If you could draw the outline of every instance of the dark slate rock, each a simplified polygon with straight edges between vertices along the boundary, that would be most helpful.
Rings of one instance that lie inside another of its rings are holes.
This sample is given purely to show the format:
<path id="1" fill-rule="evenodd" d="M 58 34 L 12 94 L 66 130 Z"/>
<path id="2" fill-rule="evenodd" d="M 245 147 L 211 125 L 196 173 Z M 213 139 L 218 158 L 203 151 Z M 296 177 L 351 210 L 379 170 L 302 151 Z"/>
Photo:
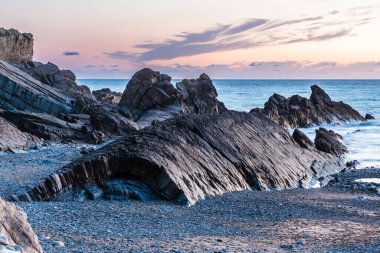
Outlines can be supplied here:
<path id="1" fill-rule="evenodd" d="M 113 104 L 117 104 L 120 102 L 122 95 L 122 93 L 116 92 L 111 91 L 109 88 L 104 88 L 104 89 L 92 91 L 92 93 L 98 101 L 103 102 L 108 102 Z"/>
<path id="2" fill-rule="evenodd" d="M 181 204 L 191 205 L 200 199 L 210 195 L 222 194 L 226 192 L 253 189 L 261 190 L 282 189 L 301 187 L 309 187 L 314 178 L 318 178 L 341 170 L 343 165 L 340 157 L 311 148 L 307 149 L 303 148 L 291 137 L 287 131 L 261 114 L 226 111 L 218 115 L 200 114 L 190 114 L 173 118 L 127 135 L 89 154 L 66 166 L 37 186 L 24 194 L 15 197 L 16 200 L 43 200 L 54 199 L 65 193 L 84 186 L 88 182 L 99 182 L 113 178 L 132 179 L 137 180 L 145 185 L 161 199 L 175 201 Z M 135 187 L 141 189 L 140 185 Z"/>
<path id="3" fill-rule="evenodd" d="M 55 115 L 63 112 L 66 113 L 70 113 L 73 109 L 72 99 L 62 94 L 56 90 L 42 83 L 28 75 L 19 69 L 5 62 L 0 60 L 0 108 L 7 109 L 15 109 L 33 112 L 44 113 Z"/>
<path id="4" fill-rule="evenodd" d="M 68 70 L 60 70 L 57 65 L 50 62 L 46 64 L 35 62 L 30 61 L 23 64 L 16 65 L 23 71 L 41 82 L 58 90 L 62 93 L 71 98 L 75 99 L 81 97 L 85 97 L 94 100 L 96 99 L 87 86 L 81 86 L 76 83 L 76 77 L 72 71 Z"/>
<path id="5" fill-rule="evenodd" d="M 135 73 L 128 83 L 126 88 L 121 98 L 119 105 L 131 109 L 136 109 L 144 111 L 155 108 L 162 108 L 174 104 L 176 100 L 177 92 L 174 86 L 170 83 L 171 77 L 152 70 L 153 69 L 145 68 Z"/>
<path id="6" fill-rule="evenodd" d="M 350 106 L 342 102 L 334 102 L 321 88 L 316 85 L 311 87 L 312 92 L 310 99 L 295 95 L 289 98 L 286 98 L 277 94 L 272 95 L 265 104 L 264 109 L 259 110 L 269 118 L 280 125 L 285 128 L 291 128 L 308 127 L 316 125 L 336 123 L 341 122 L 364 121 L 364 118 L 355 110 Z M 258 111 L 258 109 L 254 109 L 251 111 Z"/>
<path id="7" fill-rule="evenodd" d="M 370 114 L 366 114 L 365 116 L 365 120 L 373 120 L 376 118 Z"/>
<path id="8" fill-rule="evenodd" d="M 312 148 L 314 147 L 314 143 L 301 131 L 299 129 L 295 129 L 292 136 L 294 139 L 301 147 L 306 148 Z"/>
<path id="9" fill-rule="evenodd" d="M 176 84 L 178 91 L 178 99 L 182 107 L 184 113 L 203 113 L 212 114 L 216 115 L 223 111 L 227 110 L 223 103 L 217 100 L 218 93 L 211 80 L 207 74 L 203 74 L 198 78 L 189 80 L 185 79 L 180 82 Z"/>
<path id="10" fill-rule="evenodd" d="M 317 149 L 324 152 L 336 155 L 341 156 L 348 152 L 346 146 L 342 143 L 343 137 L 331 130 L 328 130 L 324 128 L 320 128 L 316 130 L 315 145 L 316 149 Z"/>

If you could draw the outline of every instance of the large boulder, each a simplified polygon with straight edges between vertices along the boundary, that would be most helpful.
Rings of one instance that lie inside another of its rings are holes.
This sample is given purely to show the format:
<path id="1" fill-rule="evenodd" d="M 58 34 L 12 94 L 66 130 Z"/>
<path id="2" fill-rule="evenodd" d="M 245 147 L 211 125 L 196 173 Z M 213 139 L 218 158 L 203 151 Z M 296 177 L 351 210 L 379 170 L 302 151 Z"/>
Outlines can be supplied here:
<path id="1" fill-rule="evenodd" d="M 68 70 L 61 70 L 54 64 L 49 62 L 46 64 L 35 62 L 30 61 L 16 66 L 21 69 L 21 70 L 43 83 L 56 89 L 67 96 L 75 99 L 81 97 L 86 97 L 95 100 L 95 98 L 88 87 L 83 85 L 81 86 L 76 83 L 76 76 L 72 71 Z"/>
<path id="2" fill-rule="evenodd" d="M 81 192 L 96 192 L 95 196 L 103 196 L 101 189 L 106 181 L 112 179 L 134 180 L 133 185 L 143 185 L 144 197 L 150 191 L 153 199 L 158 198 L 175 201 L 187 205 L 193 204 L 198 200 L 207 196 L 248 189 L 266 190 L 302 187 L 309 187 L 313 179 L 342 170 L 342 164 L 339 156 L 319 151 L 312 147 L 306 149 L 302 147 L 291 137 L 287 131 L 261 114 L 254 112 L 250 113 L 226 111 L 217 115 L 203 114 L 191 114 L 175 117 L 125 136 L 98 150 L 66 166 L 48 178 L 44 182 L 22 195 L 14 196 L 15 200 L 47 200 L 67 196 L 70 191 L 75 196 Z M 139 188 L 133 187 L 133 196 L 139 195 Z M 120 188 L 131 189 L 128 183 Z M 88 190 L 87 185 L 92 189 L 97 190 Z M 114 192 L 124 192 L 123 189 Z"/>
<path id="3" fill-rule="evenodd" d="M 227 109 L 222 102 L 218 101 L 217 97 L 218 95 L 217 91 L 208 75 L 203 74 L 198 78 L 189 80 L 185 79 L 180 82 L 176 84 L 178 91 L 178 98 L 181 104 L 184 113 L 205 113 L 212 114 L 216 115 Z"/>
<path id="4" fill-rule="evenodd" d="M 150 109 L 157 108 L 161 108 L 166 107 L 176 102 L 177 91 L 171 83 L 171 77 L 167 75 L 154 71 L 148 68 L 145 68 L 135 73 L 128 83 L 126 88 L 121 98 L 119 105 L 126 108 L 131 109 L 137 109 L 142 111 L 146 111 Z"/>
<path id="5" fill-rule="evenodd" d="M 51 114 L 56 115 L 60 113 L 68 113 L 72 111 L 73 107 L 72 100 L 68 97 L 62 94 L 56 90 L 44 84 L 28 75 L 19 69 L 5 62 L 0 60 L 0 108 L 7 109 L 16 109 L 26 111 Z"/>
<path id="6" fill-rule="evenodd" d="M 316 125 L 335 123 L 341 122 L 364 121 L 364 117 L 350 106 L 342 102 L 334 102 L 321 88 L 316 85 L 311 87 L 312 92 L 310 99 L 295 95 L 289 98 L 286 98 L 280 95 L 276 94 L 270 97 L 264 108 L 259 110 L 272 120 L 285 128 L 289 128 L 308 127 Z"/>
<path id="7" fill-rule="evenodd" d="M 27 147 L 31 142 L 34 139 L 29 135 L 27 134 L 22 132 L 15 126 L 6 120 L 4 118 L 0 117 L 0 151 L 4 151 L 14 149 Z"/>
<path id="8" fill-rule="evenodd" d="M 6 202 L 0 198 L 0 252 L 9 253 L 44 253 L 39 243 L 36 235 L 33 231 L 29 223 L 28 223 L 26 214 L 18 207 L 13 204 Z"/>
<path id="9" fill-rule="evenodd" d="M 11 29 L 7 30 L 0 27 L 0 60 L 2 60 L 13 63 L 23 63 L 27 61 L 31 61 L 33 57 L 33 35 L 29 33 L 21 33 L 15 29 Z"/>

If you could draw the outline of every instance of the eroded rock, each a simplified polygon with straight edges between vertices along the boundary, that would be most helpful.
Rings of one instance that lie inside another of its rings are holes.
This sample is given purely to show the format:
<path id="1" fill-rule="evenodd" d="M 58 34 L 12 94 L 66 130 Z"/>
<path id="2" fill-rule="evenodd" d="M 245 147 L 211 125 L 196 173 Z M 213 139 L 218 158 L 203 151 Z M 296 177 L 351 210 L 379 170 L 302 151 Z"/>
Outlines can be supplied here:
<path id="1" fill-rule="evenodd" d="M 342 140 L 343 140 L 342 136 L 338 134 L 331 130 L 328 130 L 324 128 L 320 128 L 316 130 L 315 145 L 316 149 L 317 149 L 324 152 L 336 155 L 341 156 L 348 152 L 347 147 L 343 144 Z"/>
<path id="2" fill-rule="evenodd" d="M 269 118 L 283 127 L 288 128 L 308 127 L 316 125 L 336 123 L 341 122 L 364 121 L 364 117 L 362 116 L 350 106 L 342 102 L 334 102 L 321 88 L 316 85 L 311 87 L 312 92 L 310 99 L 295 95 L 289 98 L 286 98 L 280 95 L 276 94 L 270 97 L 263 110 L 259 110 Z"/>
<path id="3" fill-rule="evenodd" d="M 171 79 L 168 75 L 162 74 L 153 70 L 148 68 L 144 68 L 134 74 L 128 83 L 126 88 L 121 98 L 119 105 L 131 109 L 136 109 L 144 111 L 155 108 L 162 108 L 170 105 L 175 103 L 177 94 L 177 91 L 174 86 L 170 83 Z"/>
<path id="4" fill-rule="evenodd" d="M 19 69 L 5 62 L 0 60 L 0 108 L 7 109 L 15 109 L 33 112 L 46 113 L 56 115 L 63 112 L 66 113 L 70 113 L 73 108 L 72 100 L 54 89 L 42 83 L 28 75 Z"/>
<path id="5" fill-rule="evenodd" d="M 6 120 L 4 118 L 0 117 L 0 151 L 4 151 L 13 149 L 24 148 L 28 146 L 33 140 L 32 136 L 22 132 L 15 126 Z"/>
<path id="6" fill-rule="evenodd" d="M 185 79 L 180 82 L 176 84 L 178 91 L 178 99 L 182 107 L 184 113 L 204 113 L 217 115 L 221 112 L 226 110 L 226 108 L 222 102 L 218 101 L 217 97 L 218 95 L 217 91 L 208 75 L 203 74 L 198 78 L 189 80 Z"/>
<path id="7" fill-rule="evenodd" d="M 295 142 L 286 130 L 259 113 L 249 113 L 226 111 L 217 115 L 191 114 L 180 116 L 164 121 L 121 138 L 104 147 L 93 152 L 66 166 L 48 178 L 41 184 L 22 195 L 15 197 L 16 200 L 45 200 L 57 198 L 66 192 L 77 192 L 82 190 L 89 181 L 100 186 L 102 181 L 114 178 L 133 179 L 143 183 L 161 199 L 174 201 L 187 205 L 193 204 L 198 200 L 209 195 L 222 194 L 226 192 L 248 189 L 266 190 L 273 189 L 283 189 L 299 187 L 309 187 L 312 179 L 340 171 L 343 166 L 338 156 L 319 151 L 314 148 L 305 149 Z"/>
<path id="8" fill-rule="evenodd" d="M 13 204 L 6 202 L 0 198 L 0 252 L 13 252 L 38 253 L 42 253 L 43 251 L 39 243 L 36 235 L 33 231 L 27 220 L 26 214 L 18 207 Z"/>
<path id="9" fill-rule="evenodd" d="M 27 61 L 31 61 L 33 57 L 33 35 L 29 33 L 21 33 L 15 29 L 11 29 L 7 30 L 3 28 L 0 28 L 0 59 L 8 62 L 17 63 L 23 63 Z"/>
<path id="10" fill-rule="evenodd" d="M 97 90 L 96 90 L 92 92 L 96 99 L 101 102 L 109 102 L 113 104 L 117 104 L 120 102 L 122 95 L 122 93 L 116 92 L 111 91 L 109 88 L 103 88 L 105 89 Z"/>

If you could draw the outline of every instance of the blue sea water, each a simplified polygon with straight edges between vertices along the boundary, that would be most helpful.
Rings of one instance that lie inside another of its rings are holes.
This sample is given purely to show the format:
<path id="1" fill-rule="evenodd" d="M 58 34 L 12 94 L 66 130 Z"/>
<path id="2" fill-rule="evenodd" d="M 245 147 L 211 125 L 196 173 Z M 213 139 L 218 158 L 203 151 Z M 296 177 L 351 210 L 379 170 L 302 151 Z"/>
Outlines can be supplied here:
<path id="1" fill-rule="evenodd" d="M 240 111 L 248 111 L 253 108 L 258 107 L 263 107 L 264 104 L 273 93 L 277 93 L 287 97 L 296 94 L 307 97 L 311 94 L 310 86 L 316 84 L 325 90 L 333 100 L 346 102 L 362 114 L 371 113 L 377 120 L 355 123 L 325 126 L 343 135 L 345 144 L 349 147 L 351 153 L 347 156 L 347 160 L 358 160 L 362 167 L 380 167 L 380 80 L 213 80 L 219 94 L 219 99 L 230 109 Z M 88 86 L 91 90 L 95 90 L 103 88 L 109 88 L 114 91 L 123 92 L 128 80 L 83 79 L 78 81 L 79 84 Z M 312 139 L 314 139 L 316 128 L 302 129 Z M 172 80 L 175 83 L 180 80 Z"/>

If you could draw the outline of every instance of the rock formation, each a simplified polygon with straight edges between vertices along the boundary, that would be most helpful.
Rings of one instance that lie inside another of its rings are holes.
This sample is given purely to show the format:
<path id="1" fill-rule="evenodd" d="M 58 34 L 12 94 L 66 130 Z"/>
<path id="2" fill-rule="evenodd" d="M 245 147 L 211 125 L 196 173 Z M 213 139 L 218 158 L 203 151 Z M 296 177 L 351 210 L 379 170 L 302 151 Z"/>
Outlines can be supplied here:
<path id="1" fill-rule="evenodd" d="M 66 166 L 31 190 L 19 196 L 14 196 L 14 200 L 47 200 L 69 195 L 74 196 L 82 192 L 93 192 L 92 196 L 104 196 L 104 183 L 108 180 L 120 179 L 125 182 L 110 195 L 118 195 L 120 199 L 139 195 L 139 187 L 132 188 L 126 180 L 134 179 L 133 185 L 145 185 L 143 193 L 151 197 L 175 201 L 189 206 L 205 196 L 247 189 L 268 190 L 301 187 L 309 187 L 312 179 L 339 171 L 343 166 L 338 156 L 319 151 L 312 147 L 303 148 L 285 130 L 261 114 L 255 112 L 249 113 L 226 111 L 217 115 L 191 114 L 180 116 L 161 122 L 157 122 L 152 126 L 127 135 L 100 149 L 93 152 Z M 119 189 L 133 189 L 125 191 Z"/>
<path id="2" fill-rule="evenodd" d="M 4 118 L 0 117 L 0 151 L 4 151 L 12 149 L 23 148 L 27 147 L 33 139 L 30 135 L 24 133 L 19 130 L 12 124 L 5 120 Z"/>
<path id="3" fill-rule="evenodd" d="M 343 141 L 343 137 L 331 130 L 328 130 L 324 128 L 320 128 L 316 130 L 315 145 L 316 148 L 321 151 L 339 156 L 343 155 L 348 152 L 347 148 L 345 146 L 342 142 Z"/>
<path id="4" fill-rule="evenodd" d="M 42 83 L 52 87 L 58 90 L 65 95 L 69 97 L 74 99 L 78 98 L 85 97 L 95 100 L 95 98 L 87 86 L 81 86 L 76 83 L 76 77 L 72 71 L 68 70 L 61 70 L 54 64 L 49 62 L 46 64 L 35 62 L 30 61 L 23 64 L 19 64 L 16 66 L 26 73 Z"/>
<path id="5" fill-rule="evenodd" d="M 25 213 L 18 207 L 13 204 L 6 202 L 0 198 L 0 252 L 11 253 L 11 252 L 18 253 L 42 253 L 43 251 L 39 243 L 36 235 L 27 221 L 27 217 Z"/>
<path id="6" fill-rule="evenodd" d="M 33 112 L 42 112 L 55 115 L 63 112 L 68 113 L 72 111 L 72 101 L 67 97 L 57 91 L 53 88 L 47 86 L 36 80 L 17 68 L 5 62 L 0 60 L 0 108 L 7 109 L 15 109 Z"/>
<path id="7" fill-rule="evenodd" d="M 216 115 L 225 110 L 226 108 L 223 103 L 217 100 L 218 94 L 210 78 L 206 74 L 202 74 L 199 78 L 189 80 L 185 79 L 175 85 L 178 89 L 179 99 L 184 113 L 207 113 Z"/>
<path id="8" fill-rule="evenodd" d="M 131 79 L 128 83 L 126 88 L 121 98 L 119 105 L 131 109 L 137 109 L 142 111 L 146 111 L 150 109 L 157 108 L 162 108 L 170 105 L 175 103 L 176 99 L 177 91 L 174 86 L 170 83 L 171 79 L 168 75 L 162 74 L 151 69 L 145 68 L 135 73 Z"/>
<path id="9" fill-rule="evenodd" d="M 4 118 L 16 126 L 20 131 L 29 133 L 40 138 L 57 141 L 63 140 L 67 141 L 80 140 L 95 144 L 103 142 L 105 137 L 103 133 L 95 130 L 90 123 L 90 119 L 88 115 L 76 115 L 71 117 L 71 122 L 63 120 L 48 114 L 40 113 L 31 113 L 15 110 L 10 111 L 0 110 L 0 117 Z"/>
<path id="10" fill-rule="evenodd" d="M 116 92 L 111 91 L 109 88 L 103 88 L 105 89 L 97 90 L 96 90 L 92 92 L 96 99 L 101 102 L 108 102 L 113 104 L 117 104 L 120 102 L 122 95 L 122 93 Z"/>
<path id="11" fill-rule="evenodd" d="M 315 85 L 311 87 L 312 93 L 310 99 L 305 98 L 298 95 L 295 95 L 289 98 L 286 98 L 280 95 L 275 94 L 269 98 L 268 102 L 266 102 L 264 109 L 258 109 L 269 118 L 283 127 L 288 128 L 309 127 L 315 125 L 326 124 L 341 122 L 364 121 L 364 118 L 355 110 L 350 106 L 342 102 L 335 102 L 318 86 Z"/>
<path id="12" fill-rule="evenodd" d="M 21 33 L 18 31 L 13 29 L 7 30 L 0 27 L 0 60 L 2 60 L 13 63 L 23 63 L 27 61 L 31 61 L 33 56 L 33 35 L 29 33 Z"/>
<path id="13" fill-rule="evenodd" d="M 365 116 L 365 120 L 373 120 L 376 118 L 374 116 L 370 114 L 366 114 Z"/>

